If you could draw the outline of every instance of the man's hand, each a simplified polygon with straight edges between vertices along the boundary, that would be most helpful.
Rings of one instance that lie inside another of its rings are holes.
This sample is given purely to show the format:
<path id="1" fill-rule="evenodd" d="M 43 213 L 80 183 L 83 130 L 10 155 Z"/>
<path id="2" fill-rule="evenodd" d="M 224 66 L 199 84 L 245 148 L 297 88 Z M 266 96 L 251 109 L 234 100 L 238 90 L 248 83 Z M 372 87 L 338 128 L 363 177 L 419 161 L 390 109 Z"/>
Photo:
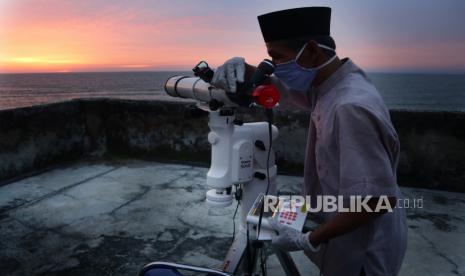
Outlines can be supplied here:
<path id="1" fill-rule="evenodd" d="M 321 226 L 311 233 L 310 237 L 309 237 L 313 244 L 318 244 L 326 242 L 334 238 L 348 233 L 356 229 L 361 226 L 370 222 L 374 219 L 386 213 L 388 211 L 384 209 L 379 212 L 368 212 L 364 211 L 360 212 L 355 212 L 339 213 L 326 223 L 321 225 Z M 369 207 L 373 210 L 375 210 L 379 198 L 371 198 L 367 203 Z M 392 209 L 396 204 L 396 197 L 388 197 L 389 203 Z"/>
<path id="2" fill-rule="evenodd" d="M 295 251 L 302 250 L 310 252 L 318 252 L 321 246 L 313 247 L 309 240 L 309 236 L 311 232 L 303 233 L 290 227 L 285 226 L 274 219 L 270 219 L 270 225 L 279 235 L 272 237 L 272 245 L 279 249 L 283 251 Z"/>
<path id="3" fill-rule="evenodd" d="M 229 92 L 235 93 L 237 88 L 236 82 L 242 83 L 244 82 L 244 78 L 246 67 L 245 59 L 241 57 L 233 57 L 225 62 L 222 66 L 219 66 L 215 72 L 211 82 L 212 85 L 216 87 L 221 88 Z"/>

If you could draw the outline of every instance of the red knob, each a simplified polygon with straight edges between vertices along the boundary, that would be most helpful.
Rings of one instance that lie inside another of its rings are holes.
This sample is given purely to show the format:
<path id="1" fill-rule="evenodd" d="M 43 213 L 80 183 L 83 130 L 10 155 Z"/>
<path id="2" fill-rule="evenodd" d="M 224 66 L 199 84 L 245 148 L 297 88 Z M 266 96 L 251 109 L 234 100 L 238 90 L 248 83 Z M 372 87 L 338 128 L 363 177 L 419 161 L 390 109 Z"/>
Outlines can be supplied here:
<path id="1" fill-rule="evenodd" d="M 254 89 L 252 96 L 255 102 L 256 103 L 266 108 L 272 108 L 279 102 L 280 96 L 278 89 L 273 85 L 261 85 L 257 87 Z"/>

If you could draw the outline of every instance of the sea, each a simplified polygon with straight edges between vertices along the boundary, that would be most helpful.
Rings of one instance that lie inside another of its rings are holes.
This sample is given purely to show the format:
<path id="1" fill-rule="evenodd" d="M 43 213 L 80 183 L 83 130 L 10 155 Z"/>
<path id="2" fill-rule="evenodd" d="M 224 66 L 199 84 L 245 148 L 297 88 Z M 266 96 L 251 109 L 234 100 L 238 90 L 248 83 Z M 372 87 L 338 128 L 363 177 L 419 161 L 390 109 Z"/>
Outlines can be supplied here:
<path id="1" fill-rule="evenodd" d="M 173 72 L 109 72 L 87 73 L 41 73 L 19 74 L 0 74 L 0 110 L 17 108 L 64 101 L 81 98 L 109 98 L 143 100 L 153 100 L 169 98 L 163 90 L 164 83 L 170 76 L 182 74 L 192 75 L 188 72 Z M 460 111 L 465 112 L 465 74 L 425 74 L 403 73 L 368 73 L 369 77 L 378 89 L 389 109 L 401 109 L 426 111 Z"/>

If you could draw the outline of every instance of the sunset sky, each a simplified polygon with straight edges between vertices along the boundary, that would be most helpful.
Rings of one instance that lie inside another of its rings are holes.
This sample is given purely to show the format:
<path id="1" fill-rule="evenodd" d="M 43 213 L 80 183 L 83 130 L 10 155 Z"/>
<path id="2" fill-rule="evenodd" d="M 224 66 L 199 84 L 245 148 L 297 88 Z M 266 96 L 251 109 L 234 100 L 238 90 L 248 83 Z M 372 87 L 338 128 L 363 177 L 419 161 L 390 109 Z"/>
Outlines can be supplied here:
<path id="1" fill-rule="evenodd" d="M 277 10 L 304 6 L 323 5 L 332 7 L 332 35 L 336 40 L 339 57 L 350 57 L 357 63 L 369 71 L 465 72 L 465 0 L 405 0 L 307 1 L 238 0 L 234 1 L 138 0 L 78 0 L 74 1 L 58 0 L 0 0 L 0 73 L 23 72 L 115 71 L 152 70 L 188 70 L 201 59 L 207 60 L 214 67 L 233 56 L 244 56 L 248 62 L 254 64 L 267 57 L 265 48 L 256 17 L 261 14 Z"/>

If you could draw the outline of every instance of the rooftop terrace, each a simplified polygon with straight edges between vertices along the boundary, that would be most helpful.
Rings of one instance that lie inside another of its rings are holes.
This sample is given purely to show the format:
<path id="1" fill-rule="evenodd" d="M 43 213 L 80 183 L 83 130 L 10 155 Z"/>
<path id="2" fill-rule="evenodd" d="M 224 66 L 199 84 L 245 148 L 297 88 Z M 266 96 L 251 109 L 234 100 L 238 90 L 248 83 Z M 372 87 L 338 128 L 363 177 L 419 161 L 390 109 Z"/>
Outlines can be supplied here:
<path id="1" fill-rule="evenodd" d="M 126 160 L 103 161 L 99 160 L 73 163 L 33 176 L 0 187 L 0 275 L 134 275 L 146 263 L 158 260 L 178 262 L 196 265 L 219 267 L 231 242 L 234 206 L 223 209 L 208 210 L 204 203 L 206 168 L 144 161 Z M 423 198 L 423 208 L 407 209 L 409 230 L 407 254 L 400 275 L 465 275 L 465 194 L 410 188 L 401 188 L 407 198 Z M 278 176 L 278 187 L 281 193 L 298 192 L 300 187 L 300 177 Z M 299 251 L 292 254 L 302 274 L 309 275 L 317 272 L 316 267 Z M 275 256 L 271 256 L 268 263 L 269 275 L 283 275 Z"/>

